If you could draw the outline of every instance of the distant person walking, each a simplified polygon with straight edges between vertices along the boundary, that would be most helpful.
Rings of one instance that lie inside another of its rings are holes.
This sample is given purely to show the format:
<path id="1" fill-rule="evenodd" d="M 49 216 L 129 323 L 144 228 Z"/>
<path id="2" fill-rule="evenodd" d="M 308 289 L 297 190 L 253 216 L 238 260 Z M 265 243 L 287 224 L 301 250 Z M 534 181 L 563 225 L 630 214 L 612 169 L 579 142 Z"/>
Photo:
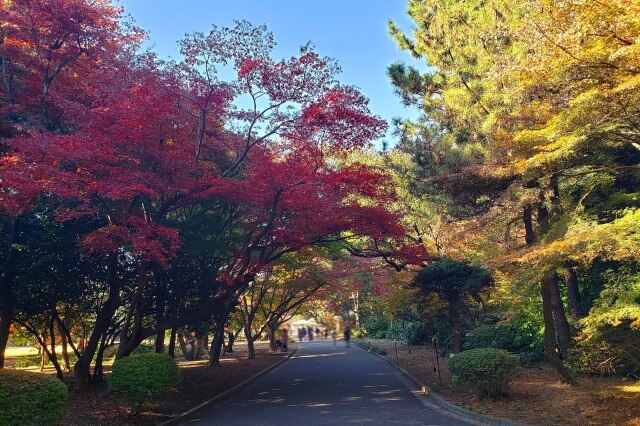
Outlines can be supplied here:
<path id="1" fill-rule="evenodd" d="M 334 328 L 334 330 L 332 330 L 331 334 L 333 341 L 333 346 L 336 346 L 337 338 L 337 332 Z"/>
<path id="2" fill-rule="evenodd" d="M 288 330 L 285 328 L 283 328 L 281 332 L 281 343 L 282 351 L 284 352 L 288 352 Z"/>
<path id="3" fill-rule="evenodd" d="M 344 338 L 346 347 L 348 348 L 350 347 L 351 329 L 349 325 L 346 325 L 344 331 Z"/>

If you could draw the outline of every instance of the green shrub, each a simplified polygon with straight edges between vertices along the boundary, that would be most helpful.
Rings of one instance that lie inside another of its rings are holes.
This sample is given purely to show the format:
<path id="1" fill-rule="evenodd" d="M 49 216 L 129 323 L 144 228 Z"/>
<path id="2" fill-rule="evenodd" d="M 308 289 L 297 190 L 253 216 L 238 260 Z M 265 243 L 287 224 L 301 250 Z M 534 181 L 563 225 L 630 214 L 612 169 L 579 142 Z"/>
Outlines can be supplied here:
<path id="1" fill-rule="evenodd" d="M 132 354 L 153 353 L 155 350 L 154 345 L 149 343 L 143 342 L 137 348 L 132 351 Z"/>
<path id="2" fill-rule="evenodd" d="M 573 367 L 580 371 L 592 374 L 617 374 L 625 376 L 640 376 L 640 275 L 623 275 L 617 279 L 613 279 L 605 285 L 590 311 L 588 316 L 580 320 L 580 330 L 576 337 L 576 346 L 570 357 Z"/>
<path id="3" fill-rule="evenodd" d="M 454 380 L 473 385 L 483 394 L 490 397 L 495 397 L 503 395 L 507 393 L 513 378 L 521 369 L 520 360 L 518 356 L 502 349 L 490 348 L 479 348 L 461 352 L 450 358 L 447 363 L 448 369 L 456 376 Z"/>
<path id="4" fill-rule="evenodd" d="M 544 358 L 544 344 L 541 324 L 530 324 L 524 321 L 520 317 L 506 323 L 494 325 L 483 325 L 466 334 L 462 349 L 466 350 L 487 347 L 502 349 L 518 354 L 523 362 L 530 363 L 539 361 Z"/>
<path id="5" fill-rule="evenodd" d="M 139 405 L 156 395 L 164 394 L 178 383 L 180 376 L 180 371 L 174 359 L 164 354 L 148 353 L 141 353 L 117 360 L 113 364 L 112 372 L 108 378 L 108 382 L 112 390 L 121 394 L 134 405 Z"/>
<path id="6" fill-rule="evenodd" d="M 40 366 L 41 360 L 41 355 L 24 355 L 16 358 L 14 362 L 14 368 L 26 368 Z"/>
<path id="7" fill-rule="evenodd" d="M 367 335 L 372 338 L 379 339 L 385 338 L 390 326 L 390 321 L 388 318 L 380 316 L 382 317 L 373 317 L 369 318 L 364 322 L 363 327 Z"/>
<path id="8" fill-rule="evenodd" d="M 60 380 L 38 373 L 15 370 L 0 369 L 0 424 L 8 426 L 15 425 L 41 425 L 60 424 L 66 412 L 68 400 L 68 389 Z"/>

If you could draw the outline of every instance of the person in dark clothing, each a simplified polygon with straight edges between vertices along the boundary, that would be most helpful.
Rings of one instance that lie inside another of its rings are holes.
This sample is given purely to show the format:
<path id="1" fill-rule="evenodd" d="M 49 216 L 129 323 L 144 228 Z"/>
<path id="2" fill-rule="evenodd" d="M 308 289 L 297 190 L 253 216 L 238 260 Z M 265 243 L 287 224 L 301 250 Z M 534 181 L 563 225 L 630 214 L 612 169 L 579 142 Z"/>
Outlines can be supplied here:
<path id="1" fill-rule="evenodd" d="M 344 331 L 344 336 L 345 344 L 347 348 L 350 347 L 351 329 L 349 325 L 346 325 Z"/>

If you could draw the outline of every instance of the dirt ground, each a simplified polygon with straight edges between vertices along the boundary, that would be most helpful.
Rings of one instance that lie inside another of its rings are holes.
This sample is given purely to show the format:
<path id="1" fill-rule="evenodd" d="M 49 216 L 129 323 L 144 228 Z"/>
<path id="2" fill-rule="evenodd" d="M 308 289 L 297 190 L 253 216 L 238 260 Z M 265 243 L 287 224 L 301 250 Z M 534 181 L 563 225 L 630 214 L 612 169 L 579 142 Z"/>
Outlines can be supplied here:
<path id="1" fill-rule="evenodd" d="M 279 361 L 288 354 L 282 353 L 273 354 L 268 349 L 268 342 L 256 342 L 256 358 L 248 360 L 245 341 L 237 341 L 233 353 L 224 355 L 219 366 L 208 368 L 206 360 L 188 361 L 177 359 L 183 376 L 179 386 L 169 394 L 156 398 L 136 416 L 131 416 L 131 410 L 123 399 L 110 392 L 106 385 L 96 386 L 83 393 L 71 392 L 68 410 L 63 425 L 90 425 L 94 426 L 111 425 L 153 425 L 163 422 L 188 410 L 239 384 Z M 8 368 L 12 365 L 13 357 L 7 357 Z M 52 368 L 47 368 L 44 373 L 55 374 Z M 105 366 L 106 375 L 111 366 Z M 295 344 L 291 344 L 290 350 L 295 349 Z"/>
<path id="2" fill-rule="evenodd" d="M 572 387 L 562 382 L 556 374 L 546 365 L 525 368 L 515 380 L 509 396 L 494 400 L 480 397 L 473 388 L 465 385 L 452 387 L 450 374 L 445 367 L 446 358 L 439 358 L 441 373 L 441 385 L 438 377 L 435 352 L 431 347 L 408 347 L 404 344 L 394 345 L 393 341 L 371 339 L 367 341 L 387 351 L 387 359 L 397 364 L 453 404 L 481 413 L 537 425 L 640 425 L 640 381 L 609 377 L 578 376 L 579 386 Z"/>

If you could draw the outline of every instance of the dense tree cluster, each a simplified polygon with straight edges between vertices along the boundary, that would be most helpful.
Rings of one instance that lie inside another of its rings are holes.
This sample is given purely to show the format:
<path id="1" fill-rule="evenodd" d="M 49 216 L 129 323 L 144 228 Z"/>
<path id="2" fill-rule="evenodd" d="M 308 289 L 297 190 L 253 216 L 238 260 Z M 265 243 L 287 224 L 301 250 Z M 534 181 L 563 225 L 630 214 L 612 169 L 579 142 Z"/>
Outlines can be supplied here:
<path id="1" fill-rule="evenodd" d="M 420 261 L 421 251 L 407 250 L 400 216 L 385 207 L 396 197 L 386 184 L 387 176 L 381 167 L 343 160 L 383 134 L 387 124 L 370 113 L 365 96 L 336 80 L 339 69 L 331 59 L 321 57 L 309 46 L 303 46 L 297 56 L 281 60 L 272 60 L 273 37 L 265 28 L 238 21 L 233 28 L 212 27 L 211 32 L 189 34 L 180 42 L 181 62 L 166 62 L 140 49 L 145 33 L 123 18 L 123 11 L 106 0 L 3 0 L 0 12 L 0 221 L 0 363 L 12 327 L 19 324 L 33 333 L 62 375 L 55 351 L 56 340 L 70 343 L 77 358 L 74 369 L 77 387 L 85 387 L 93 374 L 100 377 L 104 351 L 118 338 L 117 357 L 126 357 L 145 339 L 156 336 L 156 351 L 163 351 L 165 331 L 172 330 L 169 352 L 173 351 L 175 333 L 188 325 L 208 323 L 216 330 L 211 354 L 219 354 L 222 333 L 229 314 L 241 300 L 248 315 L 257 315 L 247 303 L 247 293 L 266 299 L 282 298 L 280 315 L 262 314 L 272 329 L 309 292 L 331 278 L 287 284 L 287 290 L 271 285 L 273 276 L 310 268 L 288 266 L 297 253 L 308 253 L 314 246 L 333 245 L 333 250 L 381 252 L 393 262 Z M 87 338 L 81 347 L 74 344 L 78 337 Z M 229 81 L 219 75 L 234 75 Z"/>
<path id="2" fill-rule="evenodd" d="M 399 47 L 426 61 L 429 67 L 426 73 L 399 63 L 388 68 L 388 74 L 403 102 L 418 106 L 424 114 L 418 121 L 397 120 L 399 142 L 394 157 L 408 156 L 412 162 L 392 161 L 415 176 L 410 192 L 412 199 L 421 201 L 436 218 L 437 238 L 425 233 L 425 242 L 436 254 L 475 261 L 494 271 L 493 312 L 477 311 L 488 322 L 517 323 L 529 334 L 532 324 L 544 325 L 546 356 L 567 380 L 571 380 L 564 365 L 577 356 L 577 367 L 588 371 L 627 372 L 640 370 L 640 318 L 638 261 L 640 225 L 640 90 L 640 3 L 626 0 L 576 1 L 409 0 L 408 12 L 415 24 L 413 34 L 405 34 L 391 21 L 389 28 Z M 427 292 L 441 294 L 436 288 Z"/>

